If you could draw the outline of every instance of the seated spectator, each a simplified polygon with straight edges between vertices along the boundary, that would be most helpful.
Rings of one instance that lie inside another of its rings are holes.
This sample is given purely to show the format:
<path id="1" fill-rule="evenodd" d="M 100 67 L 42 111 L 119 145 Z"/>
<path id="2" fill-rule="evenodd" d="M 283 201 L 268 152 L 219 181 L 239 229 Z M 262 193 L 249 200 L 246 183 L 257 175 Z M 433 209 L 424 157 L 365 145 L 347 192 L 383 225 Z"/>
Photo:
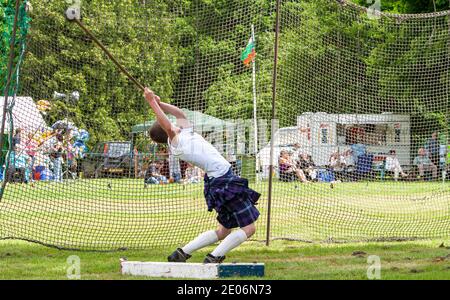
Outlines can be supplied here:
<path id="1" fill-rule="evenodd" d="M 403 170 L 398 159 L 396 155 L 396 151 L 394 150 L 390 150 L 389 154 L 386 159 L 385 168 L 386 171 L 395 173 L 394 174 L 394 179 L 397 181 L 400 175 L 404 178 L 408 176 Z"/>
<path id="2" fill-rule="evenodd" d="M 348 150 L 344 152 L 343 152 L 340 159 L 342 160 L 340 161 L 344 164 L 345 168 L 345 169 L 350 170 L 356 166 L 355 154 L 354 153 L 352 150 Z"/>
<path id="3" fill-rule="evenodd" d="M 356 143 L 358 144 L 353 144 L 351 147 L 351 152 L 353 155 L 353 159 L 355 163 L 359 163 L 358 162 L 359 157 L 365 155 L 367 152 L 367 146 L 361 143 Z"/>
<path id="4" fill-rule="evenodd" d="M 293 145 L 292 148 L 291 156 L 295 158 L 299 158 L 301 154 L 301 145 L 297 143 Z"/>
<path id="5" fill-rule="evenodd" d="M 284 150 L 280 152 L 279 163 L 279 170 L 280 180 L 285 182 L 289 182 L 294 181 L 298 178 L 301 182 L 307 183 L 308 181 L 303 171 L 302 170 L 297 168 L 291 158 L 291 156 L 289 152 Z"/>
<path id="6" fill-rule="evenodd" d="M 414 165 L 418 167 L 420 177 L 424 178 L 425 172 L 426 171 L 431 171 L 433 179 L 437 178 L 437 166 L 433 164 L 425 149 L 424 148 L 420 148 L 418 152 L 418 156 L 414 159 Z"/>
<path id="7" fill-rule="evenodd" d="M 337 152 L 331 155 L 330 160 L 330 166 L 335 174 L 336 180 L 341 181 L 345 181 L 354 179 L 350 172 L 356 171 L 356 166 L 353 154 L 353 151 L 349 149 L 343 152 Z"/>
<path id="8" fill-rule="evenodd" d="M 341 160 L 341 156 L 339 152 L 340 151 L 333 153 L 332 153 L 329 159 L 329 165 L 332 170 L 337 171 L 341 171 L 343 170 L 345 166 L 343 162 Z"/>
<path id="9" fill-rule="evenodd" d="M 16 153 L 15 153 L 14 157 L 10 156 L 10 162 L 9 169 L 7 173 L 8 182 L 19 183 L 28 183 L 30 178 L 30 174 L 29 167 L 30 160 L 29 156 L 25 153 L 24 149 L 21 144 L 17 144 L 15 149 Z"/>
<path id="10" fill-rule="evenodd" d="M 168 182 L 167 178 L 165 176 L 161 175 L 161 170 L 163 166 L 163 163 L 159 162 L 151 162 L 146 172 L 145 177 L 145 184 L 167 184 Z"/>
<path id="11" fill-rule="evenodd" d="M 317 180 L 317 171 L 315 163 L 313 161 L 311 156 L 303 153 L 299 155 L 299 159 L 297 162 L 297 168 L 303 171 L 304 175 L 305 173 L 307 177 L 308 178 L 313 181 Z"/>
<path id="12" fill-rule="evenodd" d="M 169 168 L 170 178 L 170 182 L 178 183 L 181 182 L 182 178 L 181 171 L 181 167 L 179 159 L 175 156 L 170 153 L 169 154 Z"/>
<path id="13" fill-rule="evenodd" d="M 201 169 L 191 164 L 189 164 L 185 172 L 185 176 L 184 183 L 187 184 L 194 184 L 201 183 L 203 175 L 202 173 L 203 173 Z"/>
<path id="14" fill-rule="evenodd" d="M 18 147 L 20 147 L 21 143 L 22 128 L 17 128 L 12 138 L 11 145 L 12 143 L 12 150 L 10 156 L 13 165 L 15 164 L 15 160 L 16 152 L 18 152 Z"/>
<path id="15" fill-rule="evenodd" d="M 329 162 L 329 166 L 331 170 L 335 175 L 337 180 L 342 180 L 345 178 L 344 173 L 346 167 L 345 163 L 341 158 L 342 156 L 339 151 L 338 151 L 330 155 Z"/>

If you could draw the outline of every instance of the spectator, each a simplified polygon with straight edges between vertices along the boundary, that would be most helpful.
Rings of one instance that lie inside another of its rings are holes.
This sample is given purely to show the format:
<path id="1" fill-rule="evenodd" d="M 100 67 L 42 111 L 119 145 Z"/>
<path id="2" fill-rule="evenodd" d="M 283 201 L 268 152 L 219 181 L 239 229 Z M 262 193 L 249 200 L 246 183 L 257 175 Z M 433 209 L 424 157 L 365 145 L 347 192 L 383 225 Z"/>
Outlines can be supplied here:
<path id="1" fill-rule="evenodd" d="M 301 154 L 301 145 L 298 143 L 297 143 L 293 145 L 292 150 L 292 154 L 291 152 L 292 157 L 297 158 L 299 158 Z"/>
<path id="2" fill-rule="evenodd" d="M 346 170 L 350 170 L 355 167 L 356 163 L 355 162 L 354 156 L 355 158 L 354 152 L 351 150 L 346 150 L 348 151 L 344 151 L 341 156 L 340 159 Z"/>
<path id="3" fill-rule="evenodd" d="M 180 162 L 178 158 L 169 152 L 169 165 L 170 181 L 172 182 L 179 183 L 181 180 L 182 179 Z"/>
<path id="4" fill-rule="evenodd" d="M 64 148 L 63 144 L 64 140 L 63 136 L 59 133 L 56 137 L 56 142 L 53 148 L 53 152 L 52 155 L 54 160 L 53 165 L 54 169 L 53 170 L 54 176 L 54 180 L 57 182 L 62 183 L 63 181 L 63 171 L 62 173 L 63 156 L 62 158 Z"/>
<path id="5" fill-rule="evenodd" d="M 427 154 L 426 150 L 424 148 L 420 148 L 418 152 L 418 156 L 414 159 L 414 165 L 418 167 L 420 177 L 424 177 L 425 173 L 425 171 L 431 171 L 432 173 L 433 179 L 437 178 L 437 169 L 436 165 L 434 165 L 430 158 Z"/>
<path id="6" fill-rule="evenodd" d="M 311 179 L 313 181 L 317 180 L 317 172 L 315 163 L 313 161 L 311 156 L 303 153 L 299 155 L 299 159 L 297 163 L 297 168 L 303 171 L 303 173 L 307 175 L 307 178 Z"/>
<path id="7" fill-rule="evenodd" d="M 28 183 L 30 178 L 29 167 L 30 160 L 29 156 L 25 153 L 20 145 L 17 145 L 17 153 L 15 154 L 14 162 L 10 156 L 10 169 L 8 173 L 7 172 L 8 180 L 6 181 L 16 183 L 18 182 L 23 183 Z"/>
<path id="8" fill-rule="evenodd" d="M 345 166 L 346 165 L 342 162 L 340 153 L 339 152 L 332 153 L 329 159 L 329 164 L 330 168 L 334 171 L 340 172 L 344 170 Z"/>
<path id="9" fill-rule="evenodd" d="M 11 143 L 12 149 L 10 159 L 13 168 L 14 168 L 16 156 L 16 152 L 18 152 L 18 147 L 20 147 L 21 141 L 21 134 L 22 130 L 21 128 L 17 128 L 14 135 L 12 139 L 12 145 Z"/>
<path id="10" fill-rule="evenodd" d="M 33 178 L 33 171 L 36 158 L 36 154 L 38 149 L 38 142 L 35 140 L 34 135 L 33 133 L 29 133 L 28 136 L 28 140 L 25 146 L 26 152 L 30 159 L 29 169 L 30 171 L 30 180 L 31 182 L 34 181 Z"/>
<path id="11" fill-rule="evenodd" d="M 21 138 L 22 130 L 21 128 L 17 128 L 14 135 L 12 139 L 12 149 L 13 151 L 17 151 L 17 147 L 21 144 Z"/>
<path id="12" fill-rule="evenodd" d="M 440 144 L 438 140 L 438 134 L 437 132 L 433 132 L 431 137 L 428 141 L 426 150 L 427 150 L 432 163 L 436 166 L 439 171 L 440 165 Z"/>
<path id="13" fill-rule="evenodd" d="M 22 132 L 22 128 L 17 128 L 14 133 L 11 143 L 11 148 L 12 150 L 9 157 L 9 164 L 8 169 L 6 174 L 7 178 L 7 182 L 17 183 L 18 182 L 23 183 L 27 183 L 29 178 L 28 173 L 28 169 L 29 157 L 25 153 L 21 138 Z"/>
<path id="14" fill-rule="evenodd" d="M 165 176 L 161 175 L 161 170 L 163 166 L 163 163 L 159 162 L 151 162 L 146 172 L 145 177 L 145 183 L 146 185 L 151 184 L 167 184 L 168 182 L 167 178 Z"/>
<path id="15" fill-rule="evenodd" d="M 339 153 L 341 152 L 338 151 L 330 155 L 329 162 L 329 166 L 335 175 L 338 180 L 343 180 L 345 176 L 344 175 L 345 170 L 346 168 L 345 161 L 340 158 L 344 157 Z"/>
<path id="16" fill-rule="evenodd" d="M 188 166 L 185 173 L 185 178 L 184 183 L 189 184 L 196 184 L 201 182 L 203 174 L 202 173 L 201 169 L 197 167 L 192 165 L 193 164 L 188 164 Z"/>
<path id="17" fill-rule="evenodd" d="M 76 179 L 77 173 L 77 160 L 75 154 L 75 150 L 72 144 L 70 143 L 68 143 L 66 147 L 67 155 L 66 154 L 67 166 L 67 173 L 71 175 L 73 179 Z"/>
<path id="18" fill-rule="evenodd" d="M 386 159 L 385 168 L 386 171 L 395 173 L 394 174 L 394 178 L 397 182 L 400 174 L 403 178 L 407 177 L 407 175 L 403 170 L 397 157 L 396 152 L 395 150 L 390 150 L 389 154 Z"/>
<path id="19" fill-rule="evenodd" d="M 303 171 L 302 170 L 297 168 L 293 162 L 290 153 L 287 151 L 283 150 L 280 152 L 279 163 L 279 170 L 280 180 L 285 182 L 289 182 L 293 181 L 297 178 L 302 182 L 307 183 L 308 181 Z"/>
<path id="20" fill-rule="evenodd" d="M 351 148 L 351 152 L 353 155 L 353 160 L 355 163 L 359 163 L 358 162 L 359 157 L 365 155 L 367 151 L 367 148 L 365 144 L 359 143 L 360 138 L 357 138 L 357 143 L 352 145 Z"/>

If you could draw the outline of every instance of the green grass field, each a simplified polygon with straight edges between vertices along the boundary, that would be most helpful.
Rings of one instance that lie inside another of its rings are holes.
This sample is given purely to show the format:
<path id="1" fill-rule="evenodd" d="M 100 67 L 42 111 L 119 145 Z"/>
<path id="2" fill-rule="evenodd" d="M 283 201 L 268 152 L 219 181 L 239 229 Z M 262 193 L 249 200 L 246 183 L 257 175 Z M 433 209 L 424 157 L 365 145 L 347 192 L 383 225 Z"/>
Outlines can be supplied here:
<path id="1" fill-rule="evenodd" d="M 366 279 L 367 255 L 378 255 L 382 258 L 384 279 L 416 278 L 449 278 L 449 249 L 437 247 L 450 236 L 450 184 L 438 182 L 367 182 L 338 184 L 333 188 L 328 184 L 275 183 L 272 203 L 271 238 L 293 239 L 312 243 L 276 241 L 267 249 L 262 242 L 266 234 L 267 202 L 267 183 L 262 182 L 251 186 L 263 194 L 259 205 L 262 215 L 257 224 L 259 230 L 253 241 L 233 253 L 229 259 L 241 261 L 261 261 L 267 263 L 267 278 L 272 279 Z M 23 242 L 0 241 L 0 278 L 65 279 L 65 261 L 69 255 L 76 254 L 82 258 L 84 279 L 124 279 L 118 272 L 118 258 L 126 255 L 129 259 L 161 261 L 176 247 L 190 240 L 199 233 L 215 227 L 215 214 L 207 212 L 202 193 L 203 185 L 176 185 L 143 187 L 141 180 L 101 180 L 82 180 L 60 184 L 39 182 L 33 186 L 9 185 L 0 204 L 0 239 L 11 238 L 35 241 L 64 248 L 91 250 L 115 250 L 125 248 L 126 252 L 100 253 L 61 251 Z M 195 256 L 195 261 L 201 261 L 208 249 Z M 360 257 L 351 255 L 355 251 L 366 252 Z M 376 239 L 384 242 L 366 243 Z M 394 241 L 411 240 L 402 244 Z M 440 261 L 437 257 L 447 257 Z"/>
<path id="2" fill-rule="evenodd" d="M 381 279 L 385 280 L 410 279 L 450 279 L 450 248 L 440 247 L 442 240 L 423 242 L 362 243 L 358 244 L 324 245 L 276 241 L 269 247 L 257 242 L 249 242 L 236 250 L 229 255 L 229 261 L 250 262 L 257 261 L 266 263 L 266 275 L 263 279 L 334 279 L 339 280 L 348 279 L 367 280 L 368 256 L 375 255 L 379 256 L 381 261 Z M 2 241 L 0 245 L 0 279 L 50 279 L 67 280 L 67 258 L 72 255 L 80 256 L 81 263 L 81 279 L 88 280 L 108 280 L 147 279 L 149 278 L 121 276 L 119 261 L 120 257 L 126 257 L 130 260 L 147 261 L 165 261 L 167 254 L 171 252 L 173 248 L 153 248 L 148 250 L 107 253 L 98 253 L 67 251 L 62 251 L 22 242 Z M 200 262 L 205 254 L 211 251 L 211 247 L 194 254 L 192 262 Z M 365 252 L 358 255 L 352 255 L 356 252 Z M 445 245 L 450 245 L 450 240 L 447 240 Z"/>

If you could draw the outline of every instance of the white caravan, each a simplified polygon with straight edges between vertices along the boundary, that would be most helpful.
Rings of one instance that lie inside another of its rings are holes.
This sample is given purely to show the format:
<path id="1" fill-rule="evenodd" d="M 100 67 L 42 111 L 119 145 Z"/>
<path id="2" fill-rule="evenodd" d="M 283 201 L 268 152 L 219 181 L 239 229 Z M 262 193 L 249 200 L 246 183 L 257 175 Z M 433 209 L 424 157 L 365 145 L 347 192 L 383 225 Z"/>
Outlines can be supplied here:
<path id="1" fill-rule="evenodd" d="M 352 148 L 351 146 L 358 143 L 366 146 L 367 152 L 372 153 L 377 157 L 383 157 L 391 150 L 396 150 L 401 165 L 411 165 L 411 123 L 409 115 L 401 115 L 389 113 L 377 114 L 338 114 L 316 113 L 305 113 L 298 117 L 296 127 L 282 128 L 275 133 L 274 166 L 278 167 L 278 158 L 281 150 L 295 151 L 294 144 L 301 147 L 295 152 L 309 154 L 317 166 L 325 166 L 329 164 L 330 155 L 339 151 L 341 153 Z M 259 169 L 263 178 L 267 178 L 270 161 L 270 142 L 258 154 Z"/>

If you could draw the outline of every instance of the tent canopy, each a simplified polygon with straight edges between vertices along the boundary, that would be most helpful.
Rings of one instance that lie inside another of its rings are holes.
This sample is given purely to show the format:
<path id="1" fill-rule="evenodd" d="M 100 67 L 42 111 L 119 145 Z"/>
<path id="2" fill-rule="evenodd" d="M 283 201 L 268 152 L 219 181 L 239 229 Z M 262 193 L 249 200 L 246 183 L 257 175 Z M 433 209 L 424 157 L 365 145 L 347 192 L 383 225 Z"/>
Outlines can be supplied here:
<path id="1" fill-rule="evenodd" d="M 219 130 L 217 129 L 233 126 L 234 124 L 233 122 L 225 121 L 209 115 L 197 111 L 193 111 L 186 109 L 182 109 L 183 111 L 194 126 L 195 130 L 203 132 L 214 131 Z M 135 134 L 142 133 L 148 131 L 155 121 L 156 120 L 150 120 L 146 122 L 132 127 L 132 133 Z M 172 123 L 176 123 L 176 118 L 170 115 L 169 119 Z"/>
<path id="2" fill-rule="evenodd" d="M 27 132 L 31 132 L 36 131 L 47 128 L 47 125 L 42 115 L 38 109 L 37 106 L 31 97 L 16 97 L 14 105 L 12 111 L 13 121 L 13 125 L 14 129 L 20 128 Z M 8 114 L 6 117 L 5 132 L 10 130 L 10 119 Z M 5 99 L 2 95 L 0 98 L 0 110 L 2 113 L 5 102 Z M 10 105 L 13 100 L 13 97 L 9 97 L 8 102 Z M 2 122 L 4 117 L 0 113 L 0 122 Z"/>

